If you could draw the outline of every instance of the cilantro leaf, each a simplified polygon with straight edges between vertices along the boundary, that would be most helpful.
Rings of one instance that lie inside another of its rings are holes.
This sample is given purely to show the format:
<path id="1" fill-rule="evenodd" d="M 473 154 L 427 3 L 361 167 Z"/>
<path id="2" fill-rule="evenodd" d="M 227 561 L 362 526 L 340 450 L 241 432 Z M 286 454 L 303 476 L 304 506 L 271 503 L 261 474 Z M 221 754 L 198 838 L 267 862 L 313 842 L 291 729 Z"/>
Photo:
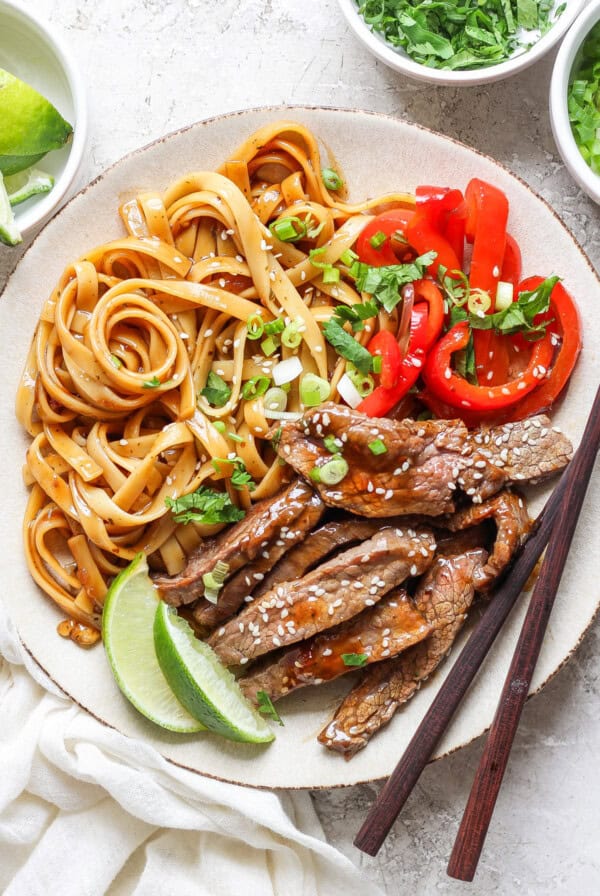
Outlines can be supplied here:
<path id="1" fill-rule="evenodd" d="M 428 252 L 410 263 L 377 267 L 372 267 L 363 263 L 355 263 L 350 270 L 355 279 L 358 291 L 370 294 L 389 314 L 401 300 L 400 290 L 402 286 L 423 278 L 427 268 L 436 258 L 436 252 Z"/>
<path id="2" fill-rule="evenodd" d="M 364 653 L 359 654 L 355 653 L 346 653 L 341 655 L 342 660 L 345 666 L 350 667 L 360 667 L 364 666 L 367 662 L 368 658 L 368 654 Z"/>
<path id="3" fill-rule="evenodd" d="M 284 724 L 279 714 L 275 708 L 269 695 L 263 690 L 257 692 L 257 707 L 259 712 L 277 722 L 283 727 Z"/>
<path id="4" fill-rule="evenodd" d="M 543 337 L 548 320 L 535 325 L 534 319 L 537 315 L 548 311 L 550 306 L 550 296 L 554 287 L 560 278 L 556 276 L 547 277 L 535 290 L 521 292 L 515 302 L 508 306 L 505 310 L 482 316 L 470 314 L 469 319 L 470 324 L 473 329 L 487 330 L 493 329 L 500 333 L 507 335 L 519 332 L 529 339 L 537 339 Z"/>
<path id="5" fill-rule="evenodd" d="M 355 333 L 364 329 L 364 321 L 378 315 L 378 308 L 375 302 L 371 302 L 357 303 L 351 306 L 341 304 L 336 307 L 334 313 L 334 318 L 338 319 L 342 327 L 345 322 L 350 322 Z"/>
<path id="6" fill-rule="evenodd" d="M 372 370 L 373 362 L 373 357 L 368 350 L 361 345 L 353 336 L 346 332 L 337 320 L 333 317 L 323 325 L 323 333 L 328 342 L 335 348 L 339 355 L 347 360 L 352 362 L 359 371 L 364 374 L 368 374 Z"/>
<path id="7" fill-rule="evenodd" d="M 165 497 L 165 504 L 173 513 L 176 522 L 186 524 L 190 522 L 195 522 L 208 525 L 212 525 L 224 522 L 235 522 L 240 520 L 245 516 L 245 512 L 234 505 L 227 492 L 220 492 L 201 485 L 196 491 L 176 499 Z"/>
<path id="8" fill-rule="evenodd" d="M 227 458 L 213 458 L 212 463 L 213 467 L 220 473 L 220 464 L 234 464 L 234 469 L 230 481 L 234 488 L 240 490 L 247 487 L 249 491 L 253 491 L 257 487 L 251 476 L 247 471 L 244 461 L 236 455 L 235 457 Z"/>
<path id="9" fill-rule="evenodd" d="M 207 380 L 205 386 L 200 393 L 207 401 L 211 406 L 220 408 L 224 406 L 228 401 L 231 395 L 231 389 L 220 376 L 211 370 L 208 374 Z"/>

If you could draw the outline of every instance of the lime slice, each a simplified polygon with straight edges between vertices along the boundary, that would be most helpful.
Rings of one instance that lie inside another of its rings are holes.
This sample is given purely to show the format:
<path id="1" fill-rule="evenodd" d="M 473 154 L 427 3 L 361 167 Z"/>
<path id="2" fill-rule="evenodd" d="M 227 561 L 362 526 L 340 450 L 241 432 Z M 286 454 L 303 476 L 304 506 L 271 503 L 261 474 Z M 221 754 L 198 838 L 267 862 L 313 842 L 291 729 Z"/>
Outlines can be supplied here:
<path id="1" fill-rule="evenodd" d="M 0 69 L 0 171 L 6 175 L 14 174 L 37 163 L 47 152 L 62 147 L 72 134 L 72 126 L 63 118 L 55 107 L 32 87 L 3 69 Z"/>
<path id="2" fill-rule="evenodd" d="M 54 178 L 50 175 L 36 168 L 30 168 L 18 173 L 4 177 L 4 183 L 9 200 L 11 206 L 15 206 L 23 202 L 36 195 L 49 192 L 54 185 Z"/>
<path id="3" fill-rule="evenodd" d="M 244 696 L 232 673 L 223 665 L 210 647 L 196 638 L 189 624 L 176 613 L 174 609 L 160 601 L 156 614 L 154 625 L 154 641 L 157 657 L 165 677 L 179 700 L 192 715 L 202 720 L 206 728 L 230 740 L 255 743 L 271 742 L 275 738 L 265 721 Z"/>
<path id="4" fill-rule="evenodd" d="M 15 246 L 22 242 L 22 237 L 16 224 L 14 216 L 1 172 L 0 173 L 0 241 L 10 246 Z"/>
<path id="5" fill-rule="evenodd" d="M 202 730 L 204 726 L 189 714 L 176 698 L 161 671 L 154 648 L 153 623 L 159 601 L 157 593 L 148 575 L 148 568 L 144 554 L 138 554 L 132 563 L 117 576 L 107 594 L 103 610 L 102 631 L 105 648 L 111 668 L 119 688 L 136 709 L 149 719 L 162 727 L 181 733 L 190 733 Z"/>

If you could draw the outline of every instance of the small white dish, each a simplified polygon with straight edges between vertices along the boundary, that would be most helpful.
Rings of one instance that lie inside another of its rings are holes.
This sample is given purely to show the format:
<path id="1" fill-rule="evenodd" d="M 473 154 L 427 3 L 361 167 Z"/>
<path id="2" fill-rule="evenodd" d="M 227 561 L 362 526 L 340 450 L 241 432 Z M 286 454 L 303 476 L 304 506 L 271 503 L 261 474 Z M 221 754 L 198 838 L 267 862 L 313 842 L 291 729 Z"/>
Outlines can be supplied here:
<path id="1" fill-rule="evenodd" d="M 593 172 L 582 156 L 575 140 L 568 113 L 568 93 L 569 85 L 579 52 L 590 31 L 600 20 L 600 0 L 589 0 L 584 13 L 577 20 L 567 35 L 561 47 L 554 65 L 550 93 L 550 114 L 552 129 L 557 147 L 567 169 L 575 181 L 596 203 L 600 203 L 600 176 Z"/>
<path id="2" fill-rule="evenodd" d="M 49 218 L 66 199 L 74 183 L 82 161 L 87 134 L 87 107 L 83 80 L 68 49 L 42 18 L 10 0 L 0 0 L 0 66 L 28 83 L 54 104 L 62 115 L 74 127 L 73 138 L 63 147 L 46 155 L 38 166 L 55 178 L 54 188 L 48 193 L 34 197 L 14 208 L 16 224 L 24 237 L 29 235 Z"/>
<path id="3" fill-rule="evenodd" d="M 566 0 L 564 10 L 553 26 L 529 49 L 512 57 L 506 61 L 489 67 L 466 71 L 452 71 L 431 68 L 412 60 L 404 50 L 395 48 L 385 40 L 383 36 L 370 29 L 358 11 L 359 3 L 355 0 L 337 0 L 350 28 L 359 41 L 376 57 L 394 70 L 411 78 L 436 84 L 456 86 L 484 84 L 504 79 L 523 70 L 542 58 L 562 37 L 586 4 L 586 0 Z M 562 4 L 560 0 L 554 3 L 556 9 Z"/>

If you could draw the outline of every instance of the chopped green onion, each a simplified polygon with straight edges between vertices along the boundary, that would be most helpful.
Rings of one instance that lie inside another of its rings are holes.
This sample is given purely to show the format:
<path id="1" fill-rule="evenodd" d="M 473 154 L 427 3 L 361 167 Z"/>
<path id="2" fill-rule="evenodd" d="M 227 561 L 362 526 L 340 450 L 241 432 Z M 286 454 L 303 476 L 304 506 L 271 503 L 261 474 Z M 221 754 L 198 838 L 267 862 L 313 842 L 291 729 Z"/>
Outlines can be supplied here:
<path id="1" fill-rule="evenodd" d="M 257 340 L 261 338 L 265 329 L 265 325 L 260 315 L 254 314 L 247 320 L 247 337 L 252 340 Z"/>
<path id="2" fill-rule="evenodd" d="M 228 433 L 227 431 L 227 436 L 230 440 L 235 442 L 238 443 L 243 443 L 244 439 L 236 433 L 229 431 Z"/>
<path id="3" fill-rule="evenodd" d="M 369 240 L 371 247 L 375 249 L 379 249 L 387 240 L 387 235 L 382 231 L 377 231 Z"/>
<path id="4" fill-rule="evenodd" d="M 272 336 L 269 336 L 261 342 L 261 348 L 265 356 L 269 357 L 277 351 L 279 347 L 278 341 Z"/>
<path id="5" fill-rule="evenodd" d="M 331 391 L 329 382 L 313 373 L 308 372 L 303 376 L 300 385 L 300 399 L 305 407 L 314 407 L 319 405 L 330 397 Z"/>
<path id="6" fill-rule="evenodd" d="M 226 429 L 226 425 L 224 421 L 220 420 L 216 420 L 218 421 L 213 421 L 213 425 L 215 429 L 221 433 L 224 433 Z"/>
<path id="7" fill-rule="evenodd" d="M 270 384 L 270 379 L 265 376 L 255 376 L 245 383 L 242 389 L 242 397 L 248 401 L 265 394 Z"/>
<path id="8" fill-rule="evenodd" d="M 283 318 L 278 318 L 274 320 L 265 323 L 264 330 L 265 335 L 275 335 L 283 331 L 285 327 L 285 322 Z"/>
<path id="9" fill-rule="evenodd" d="M 372 454 L 376 456 L 381 455 L 387 452 L 387 448 L 384 442 L 379 438 L 378 438 L 368 443 L 368 447 Z"/>
<path id="10" fill-rule="evenodd" d="M 354 653 L 341 654 L 342 660 L 345 666 L 350 667 L 360 667 L 364 666 L 367 662 L 368 658 L 368 654 L 362 653 L 360 654 Z"/>
<path id="11" fill-rule="evenodd" d="M 110 357 L 111 362 L 115 368 L 119 369 L 123 366 L 123 362 L 115 354 L 111 354 Z"/>
<path id="12" fill-rule="evenodd" d="M 323 284 L 336 283 L 340 281 L 340 270 L 332 265 L 329 265 L 323 269 Z"/>
<path id="13" fill-rule="evenodd" d="M 497 288 L 495 306 L 495 311 L 502 311 L 508 309 L 513 302 L 513 284 L 509 282 L 498 281 Z"/>
<path id="14" fill-rule="evenodd" d="M 349 472 L 349 466 L 347 461 L 341 455 L 337 455 L 329 460 L 323 465 L 319 467 L 313 467 L 309 474 L 313 481 L 322 483 L 329 486 L 336 485 L 342 481 Z"/>
<path id="15" fill-rule="evenodd" d="M 155 376 L 150 380 L 142 382 L 143 388 L 148 389 L 156 388 L 162 385 L 160 380 Z"/>
<path id="16" fill-rule="evenodd" d="M 301 324 L 297 321 L 293 321 L 284 328 L 281 337 L 282 344 L 288 348 L 294 349 L 299 347 L 302 341 Z"/>
<path id="17" fill-rule="evenodd" d="M 380 374 L 382 370 L 382 355 L 373 355 L 373 360 L 372 367 L 374 374 Z"/>
<path id="18" fill-rule="evenodd" d="M 323 440 L 325 448 L 332 454 L 340 454 L 342 450 L 343 443 L 334 436 L 332 435 L 326 435 Z"/>
<path id="19" fill-rule="evenodd" d="M 222 561 L 217 561 L 212 571 L 203 575 L 202 579 L 204 587 L 204 597 L 211 603 L 216 604 L 218 599 L 218 595 L 230 570 L 229 564 Z"/>
<path id="20" fill-rule="evenodd" d="M 340 257 L 340 261 L 345 265 L 349 267 L 357 260 L 359 256 L 352 249 L 348 248 L 342 253 Z"/>
<path id="21" fill-rule="evenodd" d="M 306 233 L 306 229 L 304 223 L 297 217 L 291 216 L 278 219 L 270 224 L 269 228 L 275 237 L 284 242 L 293 242 L 303 237 Z"/>
<path id="22" fill-rule="evenodd" d="M 324 185 L 328 190 L 337 191 L 343 187 L 344 183 L 339 174 L 333 168 L 324 168 L 321 172 Z"/>
<path id="23" fill-rule="evenodd" d="M 375 383 L 372 377 L 368 374 L 364 374 L 352 367 L 348 366 L 347 375 L 355 387 L 362 399 L 374 391 Z"/>
<path id="24" fill-rule="evenodd" d="M 265 408 L 271 411 L 285 411 L 287 404 L 287 396 L 284 390 L 278 387 L 273 387 L 268 390 L 264 396 L 264 404 Z"/>

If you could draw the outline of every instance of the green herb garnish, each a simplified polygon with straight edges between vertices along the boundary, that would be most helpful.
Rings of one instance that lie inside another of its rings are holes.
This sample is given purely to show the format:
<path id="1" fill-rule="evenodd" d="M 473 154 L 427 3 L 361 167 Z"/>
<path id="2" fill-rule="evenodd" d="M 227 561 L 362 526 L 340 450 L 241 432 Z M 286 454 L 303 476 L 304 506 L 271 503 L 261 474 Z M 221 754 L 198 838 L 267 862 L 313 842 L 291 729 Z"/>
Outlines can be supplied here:
<path id="1" fill-rule="evenodd" d="M 220 492 L 201 485 L 195 492 L 175 499 L 165 497 L 165 504 L 173 512 L 175 522 L 182 524 L 193 522 L 208 525 L 240 521 L 245 516 L 245 512 L 233 504 L 227 492 Z"/>
<path id="2" fill-rule="evenodd" d="M 495 313 L 481 316 L 474 314 L 469 314 L 469 321 L 472 328 L 486 330 L 493 329 L 502 334 L 507 335 L 521 333 L 525 338 L 533 341 L 544 336 L 548 320 L 537 324 L 533 321 L 537 315 L 547 312 L 550 306 L 550 297 L 553 289 L 560 278 L 556 276 L 551 276 L 543 281 L 539 286 L 532 290 L 519 293 L 517 300 L 503 310 Z"/>
<path id="3" fill-rule="evenodd" d="M 211 406 L 219 408 L 224 406 L 229 400 L 231 396 L 231 389 L 223 379 L 211 369 L 208 374 L 207 380 L 205 386 L 200 393 Z"/>
<path id="4" fill-rule="evenodd" d="M 347 653 L 341 655 L 342 660 L 345 666 L 350 667 L 361 667 L 366 664 L 368 659 L 368 655 L 364 653 L 359 654 L 355 653 Z"/>
<path id="5" fill-rule="evenodd" d="M 368 443 L 368 447 L 374 456 L 381 455 L 387 452 L 387 448 L 384 442 L 379 438 L 378 438 Z"/>
<path id="6" fill-rule="evenodd" d="M 575 72 L 568 89 L 568 112 L 574 137 L 580 152 L 586 162 L 596 174 L 600 174 L 600 141 L 598 137 L 600 129 L 600 67 L 597 63 L 600 59 L 600 23 L 596 23 L 585 39 L 577 57 Z"/>
<path id="7" fill-rule="evenodd" d="M 324 168 L 321 172 L 323 182 L 326 188 L 331 191 L 338 191 L 343 187 L 344 183 L 338 172 L 331 168 Z"/>
<path id="8" fill-rule="evenodd" d="M 417 62 L 433 68 L 452 70 L 479 69 L 505 61 L 516 52 L 527 48 L 551 27 L 564 9 L 564 3 L 555 10 L 553 0 L 365 0 L 359 4 L 359 11 L 368 25 L 381 34 L 393 47 L 402 47 L 411 58 Z"/>
<path id="9" fill-rule="evenodd" d="M 259 712 L 268 717 L 282 726 L 284 725 L 283 721 L 274 706 L 270 697 L 265 691 L 262 690 L 257 692 L 257 707 Z"/>
<path id="10" fill-rule="evenodd" d="M 364 321 L 377 316 L 378 310 L 376 303 L 372 301 L 368 301 L 350 306 L 342 304 L 337 305 L 334 312 L 334 318 L 338 320 L 341 325 L 350 321 L 354 333 L 363 330 L 365 325 Z"/>
<path id="11" fill-rule="evenodd" d="M 247 487 L 249 491 L 253 491 L 257 487 L 251 476 L 247 471 L 244 461 L 236 455 L 230 458 L 212 458 L 212 464 L 217 472 L 222 472 L 219 464 L 232 464 L 234 468 L 232 475 L 230 479 L 232 485 L 235 489 L 240 490 Z"/>
<path id="12" fill-rule="evenodd" d="M 151 389 L 156 388 L 162 385 L 161 381 L 155 376 L 150 380 L 143 382 L 143 388 L 147 389 Z"/>
<path id="13" fill-rule="evenodd" d="M 351 273 L 356 281 L 356 286 L 359 291 L 369 294 L 390 314 L 401 300 L 400 288 L 404 285 L 422 279 L 425 275 L 427 267 L 432 264 L 436 257 L 436 252 L 428 252 L 409 263 L 396 265 L 373 267 L 363 263 L 356 262 L 351 269 Z"/>
<path id="14" fill-rule="evenodd" d="M 352 362 L 361 373 L 368 374 L 372 369 L 373 361 L 373 357 L 370 352 L 359 343 L 353 336 L 346 332 L 335 317 L 333 317 L 323 325 L 323 333 L 328 342 L 335 348 L 339 355 L 347 360 Z"/>

